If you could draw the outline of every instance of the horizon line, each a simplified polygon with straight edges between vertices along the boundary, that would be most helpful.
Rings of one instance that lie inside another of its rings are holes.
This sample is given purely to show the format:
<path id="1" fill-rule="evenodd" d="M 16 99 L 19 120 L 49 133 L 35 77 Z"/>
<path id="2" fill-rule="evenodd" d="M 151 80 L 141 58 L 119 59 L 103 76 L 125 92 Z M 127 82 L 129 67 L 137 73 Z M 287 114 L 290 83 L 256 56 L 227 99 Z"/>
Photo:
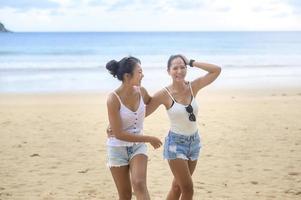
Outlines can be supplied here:
<path id="1" fill-rule="evenodd" d="M 301 30 L 184 30 L 186 31 L 178 30 L 133 30 L 126 30 L 128 31 L 120 30 L 96 30 L 82 31 L 78 30 L 70 31 L 60 31 L 56 30 L 44 31 L 15 31 L 9 30 L 13 33 L 118 33 L 116 32 L 123 33 L 121 32 L 128 33 L 147 33 L 152 32 L 157 33 L 161 32 L 162 33 L 167 32 L 165 33 L 176 32 L 182 33 L 207 32 L 301 32 Z"/>

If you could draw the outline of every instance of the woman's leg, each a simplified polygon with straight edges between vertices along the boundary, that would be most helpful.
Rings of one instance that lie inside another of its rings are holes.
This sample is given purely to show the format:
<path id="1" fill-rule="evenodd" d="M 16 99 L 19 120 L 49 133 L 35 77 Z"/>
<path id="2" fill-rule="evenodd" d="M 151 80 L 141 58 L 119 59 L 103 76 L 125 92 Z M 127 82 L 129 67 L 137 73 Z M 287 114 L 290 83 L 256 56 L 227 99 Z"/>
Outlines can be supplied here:
<path id="1" fill-rule="evenodd" d="M 181 200 L 188 200 L 192 199 L 193 195 L 193 184 L 191 175 L 195 168 L 197 161 L 189 161 L 181 159 L 175 159 L 173 160 L 169 160 L 169 165 L 172 172 L 174 176 L 175 181 L 173 183 L 175 187 L 174 189 L 177 191 L 177 195 L 179 195 L 179 190 L 181 195 Z M 170 195 L 172 196 L 168 196 L 168 199 L 178 199 L 179 197 L 180 196 L 176 196 Z M 176 185 L 180 186 L 180 190 L 178 189 Z M 171 193 L 170 191 L 169 194 Z"/>
<path id="2" fill-rule="evenodd" d="M 181 194 L 181 190 L 179 185 L 176 181 L 174 177 L 171 188 L 167 196 L 167 200 L 178 200 L 180 198 Z M 192 176 L 193 173 L 195 169 L 197 164 L 197 160 L 194 161 L 188 160 L 188 165 L 191 176 Z"/>
<path id="3" fill-rule="evenodd" d="M 174 177 L 171 188 L 168 194 L 166 199 L 169 200 L 178 200 L 180 198 L 181 194 L 180 186 L 177 183 L 175 179 Z"/>
<path id="4" fill-rule="evenodd" d="M 146 183 L 147 169 L 147 156 L 143 154 L 138 154 L 133 157 L 130 162 L 130 166 L 131 178 L 133 189 L 135 193 L 137 200 L 149 200 L 150 198 Z"/>
<path id="5" fill-rule="evenodd" d="M 114 180 L 116 186 L 118 191 L 119 199 L 122 200 L 130 200 L 132 196 L 132 191 L 129 173 L 129 166 L 127 165 L 128 166 L 115 167 L 111 167 L 110 170 Z"/>

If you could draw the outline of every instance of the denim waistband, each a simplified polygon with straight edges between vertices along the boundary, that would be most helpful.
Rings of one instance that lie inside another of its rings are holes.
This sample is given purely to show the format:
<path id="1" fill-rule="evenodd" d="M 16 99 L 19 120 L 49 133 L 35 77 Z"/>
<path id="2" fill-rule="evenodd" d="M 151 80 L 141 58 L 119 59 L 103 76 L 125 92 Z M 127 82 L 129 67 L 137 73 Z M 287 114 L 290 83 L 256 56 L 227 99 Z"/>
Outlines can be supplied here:
<path id="1" fill-rule="evenodd" d="M 171 137 L 180 139 L 188 141 L 193 141 L 197 139 L 198 137 L 199 139 L 199 135 L 197 130 L 194 134 L 190 135 L 186 135 L 175 133 L 171 131 L 169 131 L 168 136 Z"/>

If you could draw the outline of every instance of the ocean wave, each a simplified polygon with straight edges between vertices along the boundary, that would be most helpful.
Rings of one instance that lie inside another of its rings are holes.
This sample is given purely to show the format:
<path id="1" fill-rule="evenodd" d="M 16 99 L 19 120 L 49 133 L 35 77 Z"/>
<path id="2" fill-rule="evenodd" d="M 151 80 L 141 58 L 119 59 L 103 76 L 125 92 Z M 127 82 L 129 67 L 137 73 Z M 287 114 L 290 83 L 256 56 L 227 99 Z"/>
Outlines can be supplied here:
<path id="1" fill-rule="evenodd" d="M 76 72 L 81 71 L 85 72 L 94 71 L 98 71 L 100 72 L 107 71 L 104 65 L 94 65 L 82 67 L 84 65 L 76 66 L 71 66 L 71 64 L 70 63 L 70 67 L 62 66 L 58 66 L 28 67 L 23 66 L 21 67 L 1 67 L 0 65 L 0 72 L 69 72 Z M 242 70 L 246 69 L 247 70 L 267 69 L 284 68 L 301 68 L 301 64 L 299 65 L 254 65 L 248 64 L 250 65 L 221 65 L 222 68 L 228 70 L 234 70 L 238 69 Z M 159 65 L 148 65 L 142 67 L 146 71 L 158 71 L 165 70 L 166 66 L 158 64 Z"/>

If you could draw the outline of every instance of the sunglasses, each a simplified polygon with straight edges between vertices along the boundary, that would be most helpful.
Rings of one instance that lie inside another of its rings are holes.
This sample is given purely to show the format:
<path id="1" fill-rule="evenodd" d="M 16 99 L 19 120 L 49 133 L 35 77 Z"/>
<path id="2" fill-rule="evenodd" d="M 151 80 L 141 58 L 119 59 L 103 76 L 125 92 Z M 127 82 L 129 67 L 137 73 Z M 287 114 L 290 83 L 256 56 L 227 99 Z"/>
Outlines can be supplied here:
<path id="1" fill-rule="evenodd" d="M 190 103 L 187 107 L 185 107 L 187 112 L 189 113 L 189 120 L 192 121 L 196 121 L 196 118 L 193 112 L 193 108 Z"/>

